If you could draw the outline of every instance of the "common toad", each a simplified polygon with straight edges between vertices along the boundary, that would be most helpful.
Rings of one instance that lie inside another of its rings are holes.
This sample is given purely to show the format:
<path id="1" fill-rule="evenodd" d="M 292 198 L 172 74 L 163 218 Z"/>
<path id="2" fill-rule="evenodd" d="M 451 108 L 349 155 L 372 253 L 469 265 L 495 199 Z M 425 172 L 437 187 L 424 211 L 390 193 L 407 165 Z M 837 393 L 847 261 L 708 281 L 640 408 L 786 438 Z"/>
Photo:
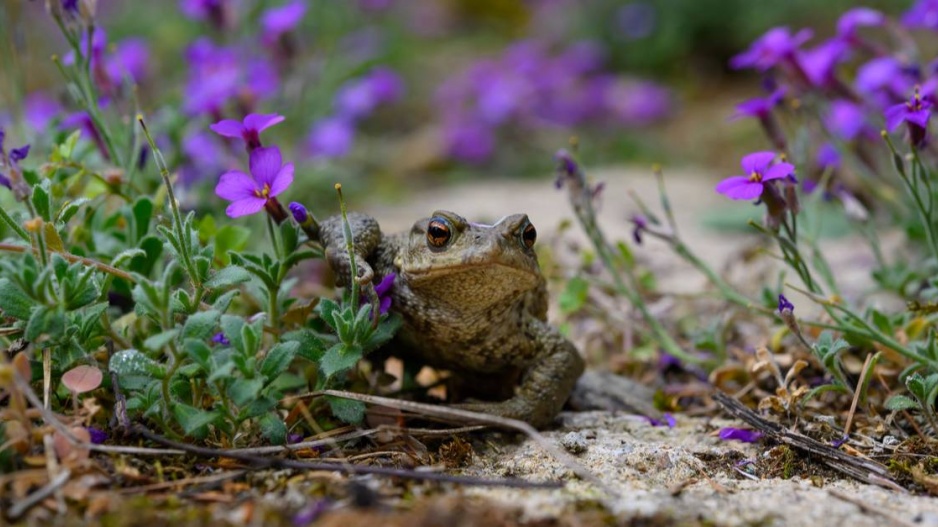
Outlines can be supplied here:
<path id="1" fill-rule="evenodd" d="M 450 371 L 468 387 L 476 388 L 474 396 L 501 399 L 496 402 L 469 402 L 458 407 L 525 421 L 538 428 L 548 425 L 561 409 L 585 366 L 575 346 L 546 322 L 548 301 L 545 281 L 540 272 L 535 251 L 536 230 L 524 213 L 507 216 L 492 225 L 473 223 L 450 211 L 435 211 L 431 217 L 417 221 L 408 234 L 383 235 L 375 218 L 359 213 L 349 214 L 361 284 L 394 273 L 398 276 L 391 291 L 391 310 L 401 315 L 403 325 L 390 345 L 390 352 L 404 359 L 413 358 L 430 365 Z M 341 216 L 324 220 L 319 233 L 328 259 L 343 285 L 350 279 L 350 263 L 345 247 Z"/>

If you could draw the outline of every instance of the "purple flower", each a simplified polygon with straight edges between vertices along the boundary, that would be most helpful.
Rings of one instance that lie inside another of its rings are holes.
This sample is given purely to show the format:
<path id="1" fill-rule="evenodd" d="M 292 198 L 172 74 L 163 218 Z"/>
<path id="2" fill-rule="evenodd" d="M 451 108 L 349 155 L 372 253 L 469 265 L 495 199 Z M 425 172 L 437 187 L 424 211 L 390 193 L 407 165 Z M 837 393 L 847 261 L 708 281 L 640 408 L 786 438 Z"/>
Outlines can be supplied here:
<path id="1" fill-rule="evenodd" d="M 215 115 L 220 114 L 223 107 L 231 100 L 237 98 L 240 107 L 249 108 L 248 113 L 258 102 L 276 94 L 279 86 L 279 81 L 275 67 L 269 61 L 255 58 L 245 58 L 246 51 L 231 47 L 217 46 L 206 37 L 197 40 L 186 49 L 185 56 L 189 66 L 188 78 L 185 90 L 184 110 L 191 115 L 206 114 Z"/>
<path id="2" fill-rule="evenodd" d="M 245 141 L 246 147 L 249 152 L 262 146 L 259 137 L 260 132 L 270 127 L 283 121 L 285 117 L 278 114 L 248 114 L 241 122 L 229 119 L 220 121 L 209 126 L 211 130 L 224 137 L 241 138 Z"/>
<path id="3" fill-rule="evenodd" d="M 719 438 L 724 441 L 729 440 L 735 440 L 743 442 L 752 443 L 756 442 L 764 435 L 759 431 L 729 427 L 725 427 L 720 430 L 719 434 Z"/>
<path id="4" fill-rule="evenodd" d="M 612 83 L 608 88 L 605 94 L 605 103 L 608 110 L 620 123 L 639 126 L 648 124 L 669 115 L 673 109 L 673 104 L 670 91 L 654 82 L 633 80 L 623 80 Z"/>
<path id="5" fill-rule="evenodd" d="M 741 103 L 736 106 L 736 111 L 735 118 L 750 116 L 760 119 L 767 118 L 771 112 L 784 98 L 786 89 L 782 87 L 775 90 L 767 97 L 756 98 L 750 99 Z"/>
<path id="6" fill-rule="evenodd" d="M 355 135 L 355 129 L 347 119 L 336 117 L 321 119 L 314 124 L 307 142 L 309 151 L 312 156 L 318 158 L 338 158 L 347 155 L 353 146 Z"/>
<path id="7" fill-rule="evenodd" d="M 913 6 L 902 15 L 901 22 L 906 26 L 912 28 L 925 28 L 934 30 L 938 29 L 938 0 L 918 0 Z"/>
<path id="8" fill-rule="evenodd" d="M 472 164 L 481 164 L 489 160 L 495 149 L 495 137 L 491 128 L 479 122 L 457 120 L 446 124 L 444 131 L 444 139 L 447 150 L 454 158 Z"/>
<path id="9" fill-rule="evenodd" d="M 305 206 L 297 202 L 290 202 L 288 207 L 293 217 L 297 224 L 302 225 L 306 224 L 307 222 L 311 222 L 311 217 L 308 212 Z"/>
<path id="10" fill-rule="evenodd" d="M 903 122 L 907 124 L 910 135 L 911 143 L 915 146 L 921 146 L 925 141 L 927 134 L 927 129 L 933 105 L 932 101 L 929 97 L 922 98 L 917 89 L 911 99 L 888 108 L 885 112 L 886 126 L 889 131 L 895 131 Z"/>
<path id="11" fill-rule="evenodd" d="M 337 92 L 335 96 L 335 105 L 337 114 L 348 119 L 357 120 L 369 115 L 381 104 L 392 102 L 400 96 L 403 86 L 399 76 L 390 69 L 381 67 L 374 70 L 364 77 L 345 83 Z"/>
<path id="12" fill-rule="evenodd" d="M 662 426 L 666 426 L 669 428 L 674 428 L 676 425 L 676 420 L 671 413 L 664 413 L 661 419 L 653 418 L 649 416 L 644 416 L 651 426 L 656 427 Z"/>
<path id="13" fill-rule="evenodd" d="M 61 105 L 54 99 L 42 92 L 34 92 L 26 97 L 23 104 L 24 119 L 29 126 L 36 132 L 44 131 L 50 122 L 61 113 L 62 109 Z"/>
<path id="14" fill-rule="evenodd" d="M 762 194 L 765 182 L 792 176 L 794 171 L 794 166 L 786 162 L 781 162 L 771 165 L 777 155 L 769 150 L 750 154 L 742 158 L 741 163 L 743 170 L 747 175 L 733 176 L 722 181 L 716 186 L 716 191 L 734 200 L 749 200 L 757 198 Z"/>
<path id="15" fill-rule="evenodd" d="M 835 83 L 835 67 L 845 59 L 849 48 L 847 42 L 838 38 L 828 40 L 816 47 L 798 54 L 798 62 L 805 74 L 814 86 L 821 87 L 829 87 Z"/>
<path id="16" fill-rule="evenodd" d="M 845 434 L 839 438 L 832 441 L 831 442 L 831 446 L 835 448 L 839 448 L 841 446 L 849 440 L 849 435 Z"/>
<path id="17" fill-rule="evenodd" d="M 261 26 L 263 30 L 262 37 L 263 41 L 269 44 L 276 42 L 282 35 L 291 31 L 299 24 L 306 12 L 306 3 L 302 0 L 294 0 L 284 5 L 268 9 L 261 14 Z"/>
<path id="18" fill-rule="evenodd" d="M 633 224 L 633 228 L 632 233 L 634 242 L 640 245 L 642 242 L 642 233 L 647 230 L 648 224 L 647 218 L 643 215 L 635 214 L 629 219 Z"/>
<path id="19" fill-rule="evenodd" d="M 818 168 L 822 170 L 835 169 L 839 167 L 841 162 L 841 158 L 840 154 L 834 146 L 830 143 L 824 143 L 818 150 L 816 157 L 816 161 Z M 804 188 L 806 192 L 811 192 L 807 190 L 810 180 L 805 180 Z"/>
<path id="20" fill-rule="evenodd" d="M 21 161 L 27 157 L 30 149 L 30 145 L 28 144 L 18 148 L 11 149 L 9 156 L 10 161 L 15 164 Z"/>
<path id="21" fill-rule="evenodd" d="M 874 9 L 863 7 L 858 7 L 846 11 L 839 19 L 837 25 L 837 33 L 839 37 L 850 38 L 854 37 L 858 27 L 871 26 L 881 26 L 885 21 L 885 16 L 881 12 Z"/>
<path id="22" fill-rule="evenodd" d="M 88 431 L 90 438 L 90 442 L 93 444 L 101 444 L 105 442 L 108 438 L 108 434 L 104 431 L 95 427 L 88 426 L 84 428 Z"/>
<path id="23" fill-rule="evenodd" d="M 280 150 L 276 147 L 259 147 L 251 152 L 249 161 L 251 175 L 235 170 L 229 171 L 222 175 L 215 189 L 217 196 L 232 201 L 225 211 L 228 216 L 234 218 L 259 212 L 269 200 L 286 190 L 293 181 L 294 167 L 292 163 L 283 164 Z"/>
<path id="24" fill-rule="evenodd" d="M 782 294 L 778 294 L 778 312 L 782 313 L 786 310 L 793 311 L 794 305 Z"/>
<path id="25" fill-rule="evenodd" d="M 111 80 L 117 82 L 125 75 L 129 76 L 137 84 L 145 78 L 149 59 L 149 49 L 144 39 L 132 38 L 117 43 L 112 54 L 105 61 L 105 68 Z"/>
<path id="26" fill-rule="evenodd" d="M 853 141 L 867 126 L 866 114 L 860 106 L 850 101 L 841 99 L 833 101 L 824 120 L 825 125 L 832 134 L 846 141 Z"/>
<path id="27" fill-rule="evenodd" d="M 808 29 L 804 29 L 792 36 L 787 27 L 777 27 L 771 29 L 753 43 L 748 50 L 733 57 L 730 64 L 733 69 L 740 69 L 752 67 L 760 71 L 767 71 L 782 61 L 791 60 L 799 47 L 812 37 L 813 33 Z"/>
<path id="28" fill-rule="evenodd" d="M 73 15 L 78 15 L 79 13 L 78 0 L 61 0 L 61 5 L 63 10 Z"/>
<path id="29" fill-rule="evenodd" d="M 379 301 L 379 313 L 383 315 L 387 313 L 391 305 L 392 301 L 390 293 L 397 276 L 395 273 L 390 273 L 382 278 L 378 284 L 374 286 L 375 293 L 377 294 Z"/>
<path id="30" fill-rule="evenodd" d="M 230 345 L 230 340 L 225 336 L 223 332 L 218 332 L 213 336 L 211 340 L 215 343 L 224 346 Z"/>
<path id="31" fill-rule="evenodd" d="M 228 0 L 179 0 L 179 6 L 184 15 L 191 19 L 201 21 L 209 21 L 219 28 L 226 27 L 228 20 Z"/>

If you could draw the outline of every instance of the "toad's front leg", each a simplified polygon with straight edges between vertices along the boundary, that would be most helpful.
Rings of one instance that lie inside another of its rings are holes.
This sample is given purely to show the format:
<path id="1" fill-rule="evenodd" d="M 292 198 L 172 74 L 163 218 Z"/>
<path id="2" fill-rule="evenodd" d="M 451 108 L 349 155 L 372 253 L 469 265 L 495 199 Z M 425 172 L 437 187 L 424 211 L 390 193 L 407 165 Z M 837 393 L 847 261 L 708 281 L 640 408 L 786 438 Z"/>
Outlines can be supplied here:
<path id="1" fill-rule="evenodd" d="M 539 352 L 534 362 L 524 374 L 514 396 L 502 402 L 484 403 L 467 403 L 454 405 L 459 408 L 525 421 L 537 428 L 542 428 L 550 424 L 562 408 L 569 396 L 577 380 L 584 371 L 584 362 L 577 349 L 555 329 L 543 322 L 531 319 L 528 329 L 538 336 L 536 342 Z"/>
<path id="2" fill-rule="evenodd" d="M 367 260 L 373 253 L 380 243 L 382 236 L 378 222 L 372 217 L 362 213 L 350 212 L 347 217 L 351 228 L 359 281 L 362 285 L 371 282 L 374 273 Z M 349 285 L 351 277 L 351 263 L 346 244 L 342 216 L 338 215 L 326 219 L 321 223 L 320 230 L 321 242 L 324 248 L 327 260 L 338 276 L 338 285 Z"/>

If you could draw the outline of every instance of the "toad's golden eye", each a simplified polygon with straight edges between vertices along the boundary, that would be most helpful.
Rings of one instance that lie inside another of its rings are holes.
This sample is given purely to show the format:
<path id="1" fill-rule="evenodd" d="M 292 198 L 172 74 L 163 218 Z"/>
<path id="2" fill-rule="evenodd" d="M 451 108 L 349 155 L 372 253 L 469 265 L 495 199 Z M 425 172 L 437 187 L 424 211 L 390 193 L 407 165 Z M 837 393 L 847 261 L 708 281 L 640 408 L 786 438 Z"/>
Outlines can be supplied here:
<path id="1" fill-rule="evenodd" d="M 535 227 L 529 222 L 524 228 L 522 232 L 522 241 L 525 247 L 530 248 L 533 246 L 536 240 L 537 234 Z"/>
<path id="2" fill-rule="evenodd" d="M 436 217 L 430 220 L 427 229 L 427 238 L 428 242 L 431 247 L 439 248 L 445 246 L 449 241 L 451 237 L 451 230 L 449 224 L 445 219 Z"/>

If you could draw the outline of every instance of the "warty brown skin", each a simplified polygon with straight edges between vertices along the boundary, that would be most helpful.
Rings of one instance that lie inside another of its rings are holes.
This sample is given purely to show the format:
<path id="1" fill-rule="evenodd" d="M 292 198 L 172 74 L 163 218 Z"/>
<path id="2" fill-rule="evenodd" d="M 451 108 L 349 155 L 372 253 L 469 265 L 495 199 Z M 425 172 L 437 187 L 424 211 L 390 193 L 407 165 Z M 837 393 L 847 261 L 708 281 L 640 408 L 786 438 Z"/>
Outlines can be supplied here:
<path id="1" fill-rule="evenodd" d="M 525 214 L 509 215 L 492 226 L 472 223 L 452 212 L 436 211 L 431 217 L 417 221 L 409 233 L 384 236 L 375 218 L 354 212 L 348 215 L 352 230 L 360 282 L 377 281 L 391 272 L 398 274 L 391 293 L 391 310 L 399 314 L 404 323 L 390 346 L 392 354 L 422 362 L 467 378 L 466 385 L 486 386 L 489 397 L 508 391 L 503 401 L 463 403 L 458 407 L 525 421 L 538 428 L 550 424 L 564 404 L 585 366 L 577 348 L 546 322 L 547 291 L 533 248 L 533 238 L 524 239 L 534 232 Z M 338 274 L 340 284 L 347 284 L 351 275 L 340 216 L 323 221 L 320 234 L 329 263 Z M 446 227 L 448 239 L 427 235 L 432 221 L 435 228 Z"/>

